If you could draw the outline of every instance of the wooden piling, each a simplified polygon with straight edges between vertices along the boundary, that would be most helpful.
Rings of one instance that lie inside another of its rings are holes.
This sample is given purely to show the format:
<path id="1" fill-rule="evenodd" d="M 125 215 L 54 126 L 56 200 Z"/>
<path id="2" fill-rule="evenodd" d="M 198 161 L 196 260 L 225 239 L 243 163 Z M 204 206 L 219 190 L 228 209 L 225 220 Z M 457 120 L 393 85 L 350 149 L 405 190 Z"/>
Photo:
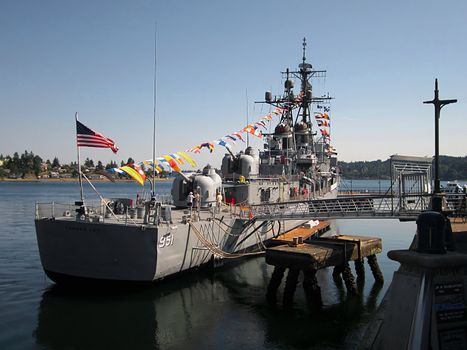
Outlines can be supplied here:
<path id="1" fill-rule="evenodd" d="M 289 269 L 287 276 L 286 281 L 283 298 L 283 305 L 286 306 L 291 306 L 293 303 L 293 299 L 298 281 L 300 270 L 296 269 Z"/>
<path id="2" fill-rule="evenodd" d="M 358 259 L 354 261 L 355 268 L 357 276 L 357 282 L 360 280 L 364 280 L 365 276 L 364 260 L 362 259 Z"/>
<path id="3" fill-rule="evenodd" d="M 344 263 L 344 268 L 342 274 L 343 279 L 346 286 L 347 292 L 354 295 L 357 294 L 357 288 L 354 276 L 353 275 L 350 266 L 348 262 Z"/>
<path id="4" fill-rule="evenodd" d="M 313 307 L 320 308 L 322 307 L 322 301 L 321 292 L 316 275 L 317 270 L 313 269 L 309 269 L 303 271 L 304 276 L 303 287 L 307 298 Z"/>
<path id="5" fill-rule="evenodd" d="M 271 304 L 275 304 L 277 301 L 277 291 L 281 283 L 286 269 L 283 267 L 277 266 L 276 265 L 272 274 L 271 279 L 268 286 L 267 293 L 267 299 Z"/>
<path id="6" fill-rule="evenodd" d="M 367 259 L 369 265 L 376 282 L 382 283 L 384 282 L 384 278 L 382 273 L 379 267 L 377 260 L 376 255 L 373 254 L 368 256 Z"/>

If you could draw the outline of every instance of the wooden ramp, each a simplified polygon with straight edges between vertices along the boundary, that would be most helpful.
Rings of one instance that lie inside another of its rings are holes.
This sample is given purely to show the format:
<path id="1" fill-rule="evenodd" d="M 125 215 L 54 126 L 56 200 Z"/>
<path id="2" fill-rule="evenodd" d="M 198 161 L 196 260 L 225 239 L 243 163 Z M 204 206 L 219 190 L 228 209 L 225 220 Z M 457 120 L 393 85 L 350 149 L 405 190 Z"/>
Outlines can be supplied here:
<path id="1" fill-rule="evenodd" d="M 276 244 L 280 243 L 281 244 L 293 243 L 298 241 L 300 236 L 303 241 L 310 237 L 315 235 L 318 236 L 330 229 L 330 223 L 327 221 L 320 221 L 317 226 L 309 227 L 301 226 L 290 230 L 282 234 L 277 237 L 271 240 Z"/>

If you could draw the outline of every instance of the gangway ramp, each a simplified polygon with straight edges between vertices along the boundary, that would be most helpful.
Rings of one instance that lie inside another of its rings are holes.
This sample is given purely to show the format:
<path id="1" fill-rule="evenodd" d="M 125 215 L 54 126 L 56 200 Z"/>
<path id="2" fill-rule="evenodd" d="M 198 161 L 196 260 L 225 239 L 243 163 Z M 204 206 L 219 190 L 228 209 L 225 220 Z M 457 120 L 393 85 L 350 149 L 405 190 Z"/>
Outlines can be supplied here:
<path id="1" fill-rule="evenodd" d="M 348 219 L 395 218 L 403 220 L 414 220 L 423 211 L 428 209 L 431 196 L 422 194 L 417 196 L 411 195 L 404 196 L 378 195 L 358 196 L 330 199 L 325 199 L 302 201 L 296 201 L 277 203 L 265 203 L 251 206 L 251 213 L 254 218 L 262 220 L 277 220 L 316 219 L 320 220 L 344 218 Z"/>

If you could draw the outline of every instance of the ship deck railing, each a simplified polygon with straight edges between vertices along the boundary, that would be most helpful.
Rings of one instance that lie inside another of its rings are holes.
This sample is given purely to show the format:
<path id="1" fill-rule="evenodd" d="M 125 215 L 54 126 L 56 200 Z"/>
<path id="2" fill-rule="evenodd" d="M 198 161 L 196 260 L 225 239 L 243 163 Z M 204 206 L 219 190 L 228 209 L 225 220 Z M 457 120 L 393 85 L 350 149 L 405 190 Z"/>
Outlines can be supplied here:
<path id="1" fill-rule="evenodd" d="M 228 180 L 227 184 L 231 185 L 246 184 L 251 183 L 249 182 L 268 181 L 276 181 L 281 180 L 279 181 L 286 182 L 299 181 L 301 177 L 299 176 L 301 175 L 291 175 L 273 174 L 267 175 L 263 174 L 259 175 L 250 175 L 250 177 L 246 178 L 244 182 L 240 182 L 238 178 L 241 174 L 235 174 L 236 177 L 232 177 L 228 178 Z"/>
<path id="2" fill-rule="evenodd" d="M 78 206 L 72 203 L 46 202 L 48 203 L 36 203 L 35 208 L 35 219 L 45 219 L 75 217 Z M 106 210 L 105 205 L 102 201 L 94 201 L 90 202 L 86 201 L 86 206 L 88 213 L 99 215 L 105 215 Z"/>
<path id="3" fill-rule="evenodd" d="M 36 203 L 35 208 L 35 220 L 42 220 L 46 219 L 51 220 L 81 221 L 97 223 L 110 223 L 126 225 L 141 225 L 145 223 L 143 219 L 130 215 L 129 210 L 125 210 L 125 212 L 117 214 L 110 211 L 104 201 L 85 201 L 85 214 L 78 214 L 76 210 L 80 207 L 72 203 L 62 203 L 56 202 L 40 203 Z"/>

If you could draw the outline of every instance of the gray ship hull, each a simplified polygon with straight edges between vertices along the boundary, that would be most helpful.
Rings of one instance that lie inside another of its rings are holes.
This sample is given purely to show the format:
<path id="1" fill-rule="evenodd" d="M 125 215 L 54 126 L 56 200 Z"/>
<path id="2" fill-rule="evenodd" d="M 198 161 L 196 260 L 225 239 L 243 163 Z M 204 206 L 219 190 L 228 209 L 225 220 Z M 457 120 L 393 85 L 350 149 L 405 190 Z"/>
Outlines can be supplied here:
<path id="1" fill-rule="evenodd" d="M 248 256 L 248 253 L 261 250 L 267 242 L 279 233 L 279 224 L 256 222 L 246 229 L 247 219 L 230 219 L 221 221 L 202 220 L 191 223 L 179 222 L 175 224 L 163 223 L 158 226 L 144 225 L 130 225 L 81 222 L 67 218 L 54 220 L 46 219 L 37 219 L 35 223 L 41 262 L 44 270 L 52 280 L 59 283 L 84 281 L 150 283 L 187 271 L 198 268 L 215 260 L 230 260 L 217 255 L 199 237 L 200 233 L 220 251 Z M 285 221 L 280 229 L 282 232 L 301 225 L 304 221 Z"/>
<path id="2" fill-rule="evenodd" d="M 42 266 L 52 280 L 56 280 L 60 277 L 81 278 L 100 280 L 133 281 L 150 281 L 154 278 L 157 262 L 157 229 L 146 227 L 146 228 L 121 225 L 81 222 L 66 220 L 35 220 L 37 238 Z"/>

